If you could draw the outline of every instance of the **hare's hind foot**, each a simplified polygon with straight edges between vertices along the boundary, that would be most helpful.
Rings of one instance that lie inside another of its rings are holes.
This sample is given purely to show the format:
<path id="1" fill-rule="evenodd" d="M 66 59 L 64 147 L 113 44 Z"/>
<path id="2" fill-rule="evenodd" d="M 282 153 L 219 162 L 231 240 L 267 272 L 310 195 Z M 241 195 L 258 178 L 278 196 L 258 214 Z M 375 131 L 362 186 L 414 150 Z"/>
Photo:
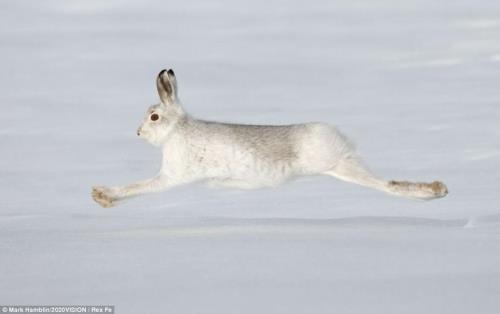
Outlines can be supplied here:
<path id="1" fill-rule="evenodd" d="M 367 168 L 356 158 L 348 158 L 342 160 L 332 169 L 324 173 L 346 181 L 356 183 L 364 186 L 369 187 L 389 193 L 393 195 L 414 199 L 430 200 L 431 199 L 442 198 L 448 194 L 448 190 L 445 184 L 439 181 L 435 181 L 431 183 L 424 183 L 404 181 L 386 181 L 373 176 Z"/>
<path id="2" fill-rule="evenodd" d="M 92 196 L 94 200 L 95 201 L 100 205 L 105 208 L 109 208 L 114 206 L 117 204 L 115 203 L 116 199 L 112 197 L 111 191 L 109 188 L 102 186 L 96 186 L 92 188 Z"/>
<path id="3" fill-rule="evenodd" d="M 390 191 L 397 194 L 404 195 L 421 199 L 430 199 L 441 198 L 447 195 L 448 191 L 447 186 L 443 182 L 439 181 L 435 181 L 431 183 L 422 183 L 418 182 L 416 183 L 405 181 L 395 181 L 393 180 L 388 182 L 388 187 Z"/>

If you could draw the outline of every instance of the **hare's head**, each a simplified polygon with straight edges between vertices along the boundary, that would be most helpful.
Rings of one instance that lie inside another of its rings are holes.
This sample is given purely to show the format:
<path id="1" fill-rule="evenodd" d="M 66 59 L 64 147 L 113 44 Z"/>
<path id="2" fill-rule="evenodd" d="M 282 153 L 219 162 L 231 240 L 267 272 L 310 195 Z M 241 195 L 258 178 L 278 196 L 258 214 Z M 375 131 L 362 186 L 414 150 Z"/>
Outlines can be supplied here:
<path id="1" fill-rule="evenodd" d="M 154 145 L 158 146 L 165 142 L 172 130 L 180 119 L 182 119 L 185 115 L 182 109 L 179 101 L 177 97 L 177 85 L 175 75 L 172 69 L 167 70 L 162 70 L 158 75 L 156 83 L 158 92 L 161 102 L 158 104 L 152 106 L 148 109 L 145 117 L 141 125 L 137 131 L 137 135 Z"/>

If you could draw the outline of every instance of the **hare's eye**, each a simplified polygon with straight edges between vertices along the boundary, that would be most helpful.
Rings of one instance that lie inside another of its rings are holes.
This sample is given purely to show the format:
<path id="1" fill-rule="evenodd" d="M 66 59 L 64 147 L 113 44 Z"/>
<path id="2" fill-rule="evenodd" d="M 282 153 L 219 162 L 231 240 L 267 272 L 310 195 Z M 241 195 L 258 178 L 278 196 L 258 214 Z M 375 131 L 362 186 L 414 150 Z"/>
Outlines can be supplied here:
<path id="1" fill-rule="evenodd" d="M 151 120 L 153 121 L 157 121 L 159 119 L 159 115 L 157 114 L 152 114 L 150 117 Z"/>

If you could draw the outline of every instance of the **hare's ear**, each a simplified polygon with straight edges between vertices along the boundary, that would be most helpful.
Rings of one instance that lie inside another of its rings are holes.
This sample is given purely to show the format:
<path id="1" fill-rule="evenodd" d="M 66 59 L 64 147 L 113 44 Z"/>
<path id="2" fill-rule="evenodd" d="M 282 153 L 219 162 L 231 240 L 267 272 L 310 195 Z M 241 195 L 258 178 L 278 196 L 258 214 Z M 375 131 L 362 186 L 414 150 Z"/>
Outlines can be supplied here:
<path id="1" fill-rule="evenodd" d="M 172 69 L 167 70 L 163 69 L 158 75 L 157 80 L 157 88 L 160 99 L 163 104 L 167 105 L 171 105 L 177 103 L 177 84 L 176 80 L 175 75 Z"/>

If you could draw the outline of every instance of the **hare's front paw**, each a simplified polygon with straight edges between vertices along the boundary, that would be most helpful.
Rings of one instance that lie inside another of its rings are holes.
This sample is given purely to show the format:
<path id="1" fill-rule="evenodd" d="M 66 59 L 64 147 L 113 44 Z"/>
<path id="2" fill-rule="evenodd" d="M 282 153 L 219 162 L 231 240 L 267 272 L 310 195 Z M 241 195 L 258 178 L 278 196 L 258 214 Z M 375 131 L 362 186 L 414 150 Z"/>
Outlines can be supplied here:
<path id="1" fill-rule="evenodd" d="M 94 186 L 92 189 L 92 195 L 93 199 L 103 207 L 106 208 L 112 207 L 116 205 L 115 203 L 116 199 L 113 195 L 112 191 L 110 188 L 103 186 Z"/>
<path id="2" fill-rule="evenodd" d="M 436 198 L 438 198 L 446 196 L 448 194 L 448 190 L 446 185 L 443 182 L 439 181 L 435 181 L 429 184 L 429 185 L 433 192 Z"/>

